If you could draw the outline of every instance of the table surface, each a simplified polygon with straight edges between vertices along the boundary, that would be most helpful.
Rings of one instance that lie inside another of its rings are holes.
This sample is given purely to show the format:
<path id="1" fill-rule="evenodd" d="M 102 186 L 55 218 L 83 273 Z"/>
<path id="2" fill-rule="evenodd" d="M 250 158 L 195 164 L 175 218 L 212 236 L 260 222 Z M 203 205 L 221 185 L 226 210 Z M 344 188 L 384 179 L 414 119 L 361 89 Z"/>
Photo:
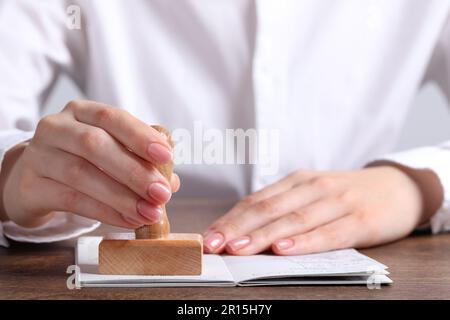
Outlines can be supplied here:
<path id="1" fill-rule="evenodd" d="M 378 290 L 370 290 L 365 286 L 295 286 L 273 287 L 198 288 L 83 288 L 79 290 L 69 290 L 66 285 L 67 276 L 66 268 L 74 263 L 74 240 L 48 244 L 34 244 L 11 242 L 10 248 L 0 248 L 0 299 L 450 299 L 450 234 L 433 236 L 429 235 L 416 235 L 394 243 L 374 248 L 361 250 L 361 252 L 389 266 L 390 276 L 394 281 L 393 285 L 385 286 Z M 168 208 L 173 231 L 178 232 L 200 232 L 212 221 L 228 209 L 232 203 L 228 201 L 218 201 L 174 200 Z M 110 227 L 103 226 L 92 233 L 97 235 L 114 230 Z"/>

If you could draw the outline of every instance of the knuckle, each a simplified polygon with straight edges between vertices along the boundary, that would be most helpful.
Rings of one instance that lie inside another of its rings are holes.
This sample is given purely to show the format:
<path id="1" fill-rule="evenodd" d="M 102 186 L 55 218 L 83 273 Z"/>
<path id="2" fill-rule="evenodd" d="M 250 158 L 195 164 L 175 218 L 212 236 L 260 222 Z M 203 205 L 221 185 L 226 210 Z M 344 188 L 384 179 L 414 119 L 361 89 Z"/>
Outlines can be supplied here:
<path id="1" fill-rule="evenodd" d="M 36 130 L 35 137 L 39 138 L 46 135 L 50 133 L 56 128 L 57 124 L 57 120 L 55 115 L 50 115 L 42 118 L 38 123 Z"/>
<path id="2" fill-rule="evenodd" d="M 111 123 L 115 117 L 117 111 L 115 108 L 109 107 L 100 107 L 98 111 L 96 112 L 95 117 L 95 122 L 101 126 L 103 125 L 107 125 Z"/>
<path id="3" fill-rule="evenodd" d="M 351 205 L 355 204 L 358 198 L 358 197 L 357 193 L 353 190 L 346 190 L 339 196 L 339 200 L 346 205 Z"/>
<path id="4" fill-rule="evenodd" d="M 272 215 L 277 212 L 275 201 L 270 199 L 266 199 L 262 200 L 256 204 L 256 210 L 260 213 L 267 215 Z"/>
<path id="5" fill-rule="evenodd" d="M 239 204 L 241 207 L 246 207 L 254 205 L 257 201 L 254 195 L 248 195 L 241 199 L 241 202 L 240 200 Z"/>
<path id="6" fill-rule="evenodd" d="M 296 212 L 295 210 L 292 214 L 288 215 L 288 223 L 294 225 L 299 225 L 301 226 L 306 225 L 307 219 L 306 220 L 306 215 L 307 215 L 305 211 L 297 210 Z"/>
<path id="7" fill-rule="evenodd" d="M 327 191 L 331 191 L 335 189 L 337 186 L 337 182 L 335 178 L 326 176 L 320 176 L 322 177 L 317 177 L 312 180 L 311 183 L 311 184 L 319 189 Z"/>
<path id="8" fill-rule="evenodd" d="M 232 235 L 237 234 L 240 232 L 240 228 L 238 224 L 234 222 L 230 221 L 226 221 L 222 226 L 222 230 L 224 231 L 224 234 Z"/>
<path id="9" fill-rule="evenodd" d="M 88 153 L 93 153 L 102 148 L 105 143 L 105 136 L 101 129 L 92 129 L 88 130 L 87 130 L 81 134 L 80 138 L 80 142 L 82 149 Z"/>
<path id="10" fill-rule="evenodd" d="M 128 114 L 128 111 L 121 109 L 113 107 L 107 106 L 102 106 L 95 112 L 94 119 L 95 123 L 99 125 L 101 127 L 106 127 L 111 126 L 111 125 L 116 119 L 125 114 Z"/>
<path id="11" fill-rule="evenodd" d="M 72 100 L 68 102 L 65 106 L 63 110 L 64 111 L 71 111 L 75 110 L 79 107 L 80 103 L 80 101 L 78 100 Z"/>

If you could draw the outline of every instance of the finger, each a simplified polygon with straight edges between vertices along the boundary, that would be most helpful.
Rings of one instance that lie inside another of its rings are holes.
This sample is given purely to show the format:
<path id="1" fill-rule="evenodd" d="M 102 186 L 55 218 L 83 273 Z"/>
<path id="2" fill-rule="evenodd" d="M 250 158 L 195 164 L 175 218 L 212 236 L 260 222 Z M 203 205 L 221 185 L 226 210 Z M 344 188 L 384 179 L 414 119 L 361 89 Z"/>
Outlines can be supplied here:
<path id="1" fill-rule="evenodd" d="M 313 176 L 313 172 L 303 171 L 297 171 L 274 183 L 252 194 L 245 197 L 240 201 L 230 210 L 223 216 L 217 220 L 205 231 L 204 235 L 205 237 L 210 233 L 218 226 L 224 223 L 226 219 L 231 219 L 238 216 L 243 212 L 252 206 L 261 201 L 265 199 L 269 198 L 287 191 L 291 189 L 295 186 L 299 185 L 309 180 Z"/>
<path id="2" fill-rule="evenodd" d="M 47 178 L 38 178 L 33 182 L 37 185 L 31 189 L 33 190 L 29 198 L 29 204 L 37 214 L 46 214 L 55 211 L 63 211 L 73 213 L 91 219 L 97 220 L 107 224 L 125 228 L 135 228 L 142 225 L 142 224 L 129 218 L 124 218 L 120 213 L 98 201 L 95 200 L 67 186 Z"/>
<path id="3" fill-rule="evenodd" d="M 320 226 L 341 218 L 349 213 L 350 209 L 348 205 L 337 198 L 327 198 L 313 203 L 296 211 L 281 217 L 281 218 L 252 232 L 245 236 L 238 238 L 227 243 L 226 250 L 229 254 L 240 255 L 249 255 L 261 252 L 269 248 L 277 240 L 305 233 L 314 229 Z"/>
<path id="4" fill-rule="evenodd" d="M 363 226 L 359 223 L 357 218 L 353 215 L 349 215 L 345 217 L 324 225 L 304 234 L 277 240 L 272 246 L 273 252 L 278 255 L 301 255 L 328 251 L 353 247 L 363 235 L 365 231 Z"/>
<path id="5" fill-rule="evenodd" d="M 71 121 L 70 119 L 58 117 L 60 118 L 50 118 L 45 122 L 40 124 L 41 128 L 39 132 L 37 140 L 32 142 L 57 148 L 85 159 L 108 174 L 112 178 L 128 187 L 142 198 L 154 204 L 160 204 L 165 203 L 170 199 L 171 195 L 170 184 L 162 174 L 150 163 L 140 158 L 126 149 L 118 142 L 111 137 L 107 132 L 102 129 L 90 126 L 83 123 Z M 45 129 L 45 127 L 51 128 L 52 130 Z M 39 136 L 44 134 L 45 138 Z M 45 134 L 47 130 L 50 132 Z"/>
<path id="6" fill-rule="evenodd" d="M 35 152 L 35 156 L 39 161 L 35 161 L 36 167 L 36 173 L 43 177 L 51 179 L 68 186 L 118 211 L 125 217 L 130 218 L 143 224 L 152 224 L 158 221 L 162 214 L 162 209 L 155 205 L 153 205 L 142 199 L 135 193 L 110 177 L 93 165 L 84 159 L 58 149 L 50 148 L 43 149 L 45 150 Z M 51 166 L 47 165 L 51 162 Z"/>
<path id="7" fill-rule="evenodd" d="M 171 188 L 172 192 L 174 193 L 179 191 L 180 185 L 180 179 L 178 175 L 174 173 L 173 173 L 171 177 L 171 182 L 170 180 Z"/>
<path id="8" fill-rule="evenodd" d="M 72 113 L 77 120 L 86 124 L 100 128 L 106 131 L 128 149 L 131 150 L 142 158 L 152 162 L 161 163 L 167 163 L 171 161 L 173 156 L 172 148 L 168 142 L 167 137 L 145 123 L 133 116 L 125 110 L 90 101 L 80 101 L 69 103 L 64 111 Z"/>
<path id="9" fill-rule="evenodd" d="M 263 200 L 257 203 L 242 213 L 238 216 L 226 219 L 214 226 L 214 233 L 208 234 L 204 240 L 204 246 L 212 252 L 221 252 L 227 241 L 230 241 L 256 230 L 290 212 L 294 211 L 319 199 L 325 195 L 325 190 L 320 188 L 313 184 L 305 184 L 294 188 L 285 192 Z M 222 242 L 218 247 L 217 232 L 223 236 Z"/>

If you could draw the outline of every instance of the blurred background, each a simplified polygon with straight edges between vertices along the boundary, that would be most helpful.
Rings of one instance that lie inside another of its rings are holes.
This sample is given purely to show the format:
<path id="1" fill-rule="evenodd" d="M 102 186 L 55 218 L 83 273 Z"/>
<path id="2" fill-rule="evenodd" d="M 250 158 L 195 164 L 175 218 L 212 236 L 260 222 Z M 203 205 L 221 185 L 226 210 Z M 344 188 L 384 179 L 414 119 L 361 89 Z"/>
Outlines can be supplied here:
<path id="1" fill-rule="evenodd" d="M 407 120 L 403 129 L 402 135 L 397 145 L 396 150 L 403 150 L 419 146 L 439 143 L 446 140 L 450 140 L 450 109 L 445 98 L 436 86 L 432 84 L 428 84 L 419 91 L 413 103 L 412 110 Z M 47 101 L 45 109 L 46 114 L 58 112 L 68 101 L 73 99 L 82 98 L 82 95 L 77 88 L 69 79 L 63 76 L 59 80 L 54 91 Z"/>

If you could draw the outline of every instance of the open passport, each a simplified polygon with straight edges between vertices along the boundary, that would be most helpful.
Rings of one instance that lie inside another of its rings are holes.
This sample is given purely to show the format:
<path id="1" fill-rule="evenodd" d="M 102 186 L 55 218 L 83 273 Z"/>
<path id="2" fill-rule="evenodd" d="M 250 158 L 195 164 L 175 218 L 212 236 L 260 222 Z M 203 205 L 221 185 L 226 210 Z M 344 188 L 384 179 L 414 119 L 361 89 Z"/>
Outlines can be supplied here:
<path id="1" fill-rule="evenodd" d="M 103 275 L 98 272 L 98 246 L 103 237 L 80 237 L 77 242 L 75 255 L 76 263 L 80 270 L 77 275 L 79 284 L 83 287 L 211 287 L 248 286 L 299 285 L 372 285 L 389 284 L 393 281 L 387 277 L 389 273 L 386 266 L 352 249 L 348 249 L 300 256 L 278 256 L 270 255 L 236 256 L 203 255 L 203 273 L 198 276 L 153 276 L 131 275 Z"/>

